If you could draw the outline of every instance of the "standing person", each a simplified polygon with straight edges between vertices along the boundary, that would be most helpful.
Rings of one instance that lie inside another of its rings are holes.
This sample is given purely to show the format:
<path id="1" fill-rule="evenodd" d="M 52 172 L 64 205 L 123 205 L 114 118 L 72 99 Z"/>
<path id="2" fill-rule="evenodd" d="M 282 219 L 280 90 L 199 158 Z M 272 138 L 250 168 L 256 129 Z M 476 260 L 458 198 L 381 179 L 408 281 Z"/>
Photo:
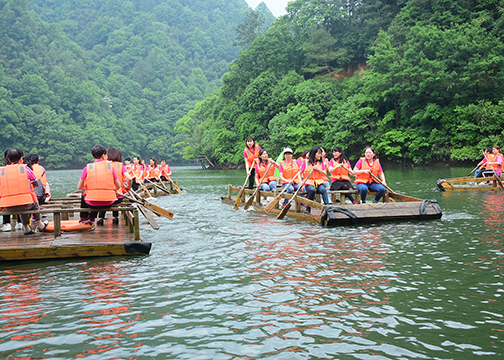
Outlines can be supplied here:
<path id="1" fill-rule="evenodd" d="M 255 141 L 253 137 L 249 136 L 246 140 L 246 146 L 243 153 L 245 160 L 245 166 L 247 174 L 249 177 L 249 183 L 248 188 L 253 190 L 255 175 L 255 171 L 254 162 L 257 162 L 261 148 Z"/>
<path id="2" fill-rule="evenodd" d="M 38 155 L 33 153 L 27 155 L 25 161 L 27 165 L 31 168 L 36 177 L 37 181 L 40 181 L 42 185 L 42 190 L 38 196 L 37 194 L 39 205 L 43 204 L 50 199 L 51 194 L 50 193 L 50 188 L 49 184 L 47 180 L 47 174 L 45 169 L 39 163 L 40 160 Z M 37 191 L 34 192 L 37 193 Z"/>
<path id="3" fill-rule="evenodd" d="M 301 178 L 299 174 L 299 167 L 296 161 L 293 160 L 293 152 L 291 148 L 284 148 L 284 159 L 279 165 L 279 179 L 281 184 L 284 189 L 287 187 L 286 192 L 287 194 L 291 194 L 299 188 L 301 182 Z M 282 207 L 283 207 L 287 204 L 288 200 L 285 198 Z M 297 176 L 292 183 L 293 184 L 289 184 L 295 176 Z"/>
<path id="4" fill-rule="evenodd" d="M 111 163 L 121 185 L 121 188 L 115 188 L 117 200 L 112 204 L 118 204 L 122 202 L 123 198 L 118 193 L 126 194 L 129 190 L 131 186 L 131 178 L 125 166 L 122 162 L 122 158 L 121 154 L 119 150 L 115 148 L 111 148 L 107 150 L 107 161 Z M 97 225 L 104 226 L 105 215 L 106 211 L 99 211 Z M 113 217 L 112 224 L 117 226 L 119 223 L 119 212 L 115 210 L 112 213 Z"/>
<path id="5" fill-rule="evenodd" d="M 355 190 L 350 182 L 349 174 L 354 175 L 350 170 L 351 169 L 351 165 L 344 153 L 344 152 L 341 146 L 335 146 L 332 151 L 333 153 L 333 159 L 330 160 L 328 164 L 328 170 L 329 170 L 332 183 L 331 184 L 330 190 L 334 191 L 343 190 Z M 358 204 L 351 194 L 347 194 L 347 196 L 353 204 Z"/>
<path id="6" fill-rule="evenodd" d="M 372 147 L 367 147 L 365 150 L 365 156 L 359 159 L 355 166 L 353 171 L 357 177 L 355 181 L 357 190 L 359 191 L 362 203 L 366 203 L 366 197 L 369 190 L 377 193 L 376 194 L 373 203 L 377 203 L 383 196 L 385 194 L 386 188 L 377 181 L 371 174 L 372 174 L 381 179 L 382 183 L 386 185 L 385 175 L 384 174 L 380 163 Z"/>
<path id="7" fill-rule="evenodd" d="M 85 190 L 81 198 L 81 208 L 93 208 L 98 209 L 111 206 L 117 199 L 115 189 L 121 188 L 121 184 L 111 162 L 107 162 L 107 149 L 101 145 L 94 145 L 92 149 L 92 154 L 95 160 L 93 163 L 88 163 L 83 170 L 77 186 L 81 189 Z M 92 212 L 80 212 L 80 223 L 94 224 L 97 214 L 96 210 Z"/>
<path id="8" fill-rule="evenodd" d="M 166 181 L 171 180 L 171 169 L 168 164 L 167 164 L 165 159 L 162 159 L 160 163 L 161 175 L 161 177 L 160 177 L 162 181 Z"/>
<path id="9" fill-rule="evenodd" d="M 329 200 L 326 187 L 324 184 L 325 180 L 324 177 L 326 173 L 325 165 L 322 159 L 322 151 L 320 147 L 314 146 L 310 151 L 308 160 L 302 165 L 300 169 L 303 175 L 303 178 L 306 179 L 305 188 L 308 194 L 307 198 L 313 201 L 317 192 L 321 194 L 325 206 L 329 204 Z M 311 206 L 307 206 L 304 213 L 308 214 L 311 212 Z M 309 175 L 312 170 L 314 171 Z"/>
<path id="10" fill-rule="evenodd" d="M 275 191 L 278 181 L 278 180 L 274 174 L 276 166 L 275 161 L 270 158 L 268 158 L 268 154 L 266 150 L 263 149 L 259 151 L 259 160 L 255 168 L 255 180 L 256 184 L 261 190 L 266 191 Z M 269 164 L 272 164 L 269 169 L 267 174 L 264 177 L 267 168 Z M 262 184 L 260 182 L 262 178 Z"/>
<path id="11" fill-rule="evenodd" d="M 5 153 L 8 164 L 0 169 L 0 207 L 12 212 L 21 211 L 40 210 L 37 198 L 34 192 L 32 184 L 36 179 L 35 175 L 29 167 L 23 163 L 23 158 L 24 154 L 22 150 L 18 148 L 9 148 Z M 35 233 L 30 227 L 30 214 L 23 214 L 21 217 L 23 229 L 25 235 L 30 235 Z M 33 214 L 34 222 L 34 228 L 41 232 L 45 231 L 46 224 L 42 223 L 41 218 L 41 214 Z"/>

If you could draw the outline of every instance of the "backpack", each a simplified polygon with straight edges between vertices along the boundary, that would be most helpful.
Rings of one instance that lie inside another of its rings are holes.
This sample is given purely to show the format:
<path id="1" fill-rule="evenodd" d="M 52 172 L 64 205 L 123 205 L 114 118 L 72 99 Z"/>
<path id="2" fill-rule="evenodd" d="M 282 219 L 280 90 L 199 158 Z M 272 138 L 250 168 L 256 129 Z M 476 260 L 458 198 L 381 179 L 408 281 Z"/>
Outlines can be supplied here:
<path id="1" fill-rule="evenodd" d="M 43 185 L 40 179 L 38 179 L 31 182 L 34 188 L 34 192 L 37 197 L 39 205 L 44 203 L 47 196 L 47 193 L 46 193 Z M 40 178 L 45 174 L 45 169 L 44 171 Z"/>

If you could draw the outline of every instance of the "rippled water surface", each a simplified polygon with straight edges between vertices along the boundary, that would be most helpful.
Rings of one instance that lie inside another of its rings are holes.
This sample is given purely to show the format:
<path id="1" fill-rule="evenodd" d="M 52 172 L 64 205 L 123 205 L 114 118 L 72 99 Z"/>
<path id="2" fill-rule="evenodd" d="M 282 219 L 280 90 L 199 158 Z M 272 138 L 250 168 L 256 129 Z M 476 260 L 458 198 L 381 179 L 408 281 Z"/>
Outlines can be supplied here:
<path id="1" fill-rule="evenodd" d="M 157 218 L 162 229 L 156 231 L 142 223 L 142 236 L 154 244 L 150 256 L 58 260 L 54 261 L 0 263 L 0 356 L 11 359 L 52 359 L 75 358 L 102 359 L 219 359 L 250 358 L 273 359 L 475 359 L 501 359 L 504 355 L 504 306 L 503 193 L 440 193 L 436 188 L 436 179 L 467 175 L 471 169 L 460 168 L 430 169 L 423 168 L 386 170 L 388 185 L 396 191 L 423 198 L 437 199 L 444 212 L 441 220 L 330 228 L 286 219 L 281 221 L 253 211 L 235 211 L 231 205 L 222 204 L 219 197 L 227 195 L 226 184 L 241 185 L 245 179 L 242 171 L 209 171 L 188 167 L 174 167 L 173 172 L 184 192 L 180 195 L 158 198 L 153 202 L 174 212 L 174 219 Z M 80 171 L 48 171 L 54 196 L 62 196 L 75 189 Z"/>

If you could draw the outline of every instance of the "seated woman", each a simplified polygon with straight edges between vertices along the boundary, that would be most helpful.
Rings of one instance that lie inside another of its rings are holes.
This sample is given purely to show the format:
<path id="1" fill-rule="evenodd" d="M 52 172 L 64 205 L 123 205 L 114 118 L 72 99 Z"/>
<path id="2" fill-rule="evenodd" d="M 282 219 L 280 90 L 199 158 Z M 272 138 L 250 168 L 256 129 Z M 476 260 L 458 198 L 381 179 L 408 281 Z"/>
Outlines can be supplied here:
<path id="1" fill-rule="evenodd" d="M 357 177 L 355 181 L 356 185 L 356 188 L 360 193 L 362 203 L 366 203 L 366 197 L 369 190 L 377 193 L 376 194 L 373 203 L 377 203 L 383 196 L 385 194 L 386 188 L 375 179 L 375 177 L 379 177 L 382 183 L 386 185 L 385 177 L 380 163 L 372 147 L 367 147 L 365 150 L 365 157 L 359 159 L 355 166 L 353 171 Z"/>
<path id="2" fill-rule="evenodd" d="M 157 159 L 153 157 L 149 159 L 150 163 L 150 164 L 147 169 L 147 174 L 146 179 L 146 183 L 151 182 L 159 182 L 160 178 L 161 171 L 160 166 L 157 165 Z"/>
<path id="3" fill-rule="evenodd" d="M 310 151 L 308 160 L 303 163 L 300 169 L 304 179 L 307 179 L 305 183 L 305 188 L 308 194 L 308 200 L 314 200 L 316 192 L 321 194 L 324 204 L 328 206 L 329 202 L 326 185 L 324 185 L 325 181 L 326 171 L 325 165 L 322 159 L 322 150 L 317 146 L 311 149 Z M 311 212 L 311 206 L 307 206 L 304 213 L 308 214 Z"/>
<path id="4" fill-rule="evenodd" d="M 351 171 L 351 165 L 344 153 L 342 147 L 336 145 L 333 149 L 333 159 L 331 159 L 328 165 L 332 183 L 331 184 L 330 190 L 334 191 L 343 190 L 355 190 L 350 182 L 350 178 L 349 175 L 355 175 Z M 358 204 L 351 194 L 346 194 L 346 198 L 347 196 L 353 204 Z"/>
<path id="5" fill-rule="evenodd" d="M 268 154 L 266 150 L 263 149 L 259 151 L 259 161 L 255 168 L 255 180 L 256 184 L 261 190 L 266 191 L 274 191 L 278 183 L 278 180 L 274 173 L 276 166 L 277 166 L 274 160 L 268 158 Z M 265 177 L 266 170 L 271 163 L 271 165 Z M 262 182 L 260 182 L 262 178 Z"/>
<path id="6" fill-rule="evenodd" d="M 20 211 L 39 210 L 39 204 L 32 185 L 36 178 L 31 169 L 25 164 L 23 164 L 23 158 L 24 154 L 22 150 L 17 148 L 9 148 L 5 154 L 7 165 L 1 168 L 0 175 L 0 206 L 6 210 L 12 212 Z M 21 218 L 25 235 L 30 235 L 35 233 L 30 227 L 30 214 L 22 214 Z M 33 214 L 34 221 L 33 226 L 41 232 L 45 230 L 46 225 L 41 220 L 41 214 Z"/>
<path id="7" fill-rule="evenodd" d="M 287 187 L 286 192 L 287 194 L 291 194 L 298 189 L 301 181 L 301 177 L 298 173 L 299 171 L 299 167 L 296 161 L 293 160 L 293 152 L 291 148 L 285 148 L 284 151 L 284 159 L 279 165 L 279 179 L 284 189 Z M 285 199 L 283 205 L 284 207 L 289 200 Z M 291 182 L 292 180 L 292 184 L 288 184 Z"/>

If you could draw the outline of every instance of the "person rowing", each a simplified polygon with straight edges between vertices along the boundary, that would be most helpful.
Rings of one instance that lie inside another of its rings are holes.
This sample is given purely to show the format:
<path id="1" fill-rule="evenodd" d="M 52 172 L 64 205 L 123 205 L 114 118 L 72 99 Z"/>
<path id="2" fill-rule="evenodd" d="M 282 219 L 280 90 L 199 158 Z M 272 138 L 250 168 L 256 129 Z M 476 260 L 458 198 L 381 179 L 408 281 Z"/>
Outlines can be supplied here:
<path id="1" fill-rule="evenodd" d="M 372 203 L 378 203 L 380 199 L 384 196 L 386 189 L 384 185 L 386 185 L 385 175 L 384 174 L 380 163 L 372 147 L 367 147 L 365 150 L 365 156 L 360 158 L 356 164 L 353 170 L 357 177 L 355 181 L 357 190 L 359 191 L 362 203 L 366 203 L 366 198 L 368 191 L 376 192 L 375 198 Z M 371 175 L 375 175 L 376 177 L 381 179 L 382 184 L 381 184 Z"/>
<path id="2" fill-rule="evenodd" d="M 355 176 L 351 170 L 351 165 L 346 156 L 341 146 L 335 146 L 332 151 L 333 153 L 333 159 L 331 159 L 328 165 L 331 179 L 331 184 L 330 191 L 347 190 L 354 190 L 354 188 L 350 182 L 349 174 Z M 351 194 L 347 194 L 347 196 L 353 204 L 358 204 Z"/>
<path id="3" fill-rule="evenodd" d="M 297 163 L 293 158 L 293 152 L 291 148 L 284 148 L 284 159 L 279 165 L 279 179 L 282 186 L 285 190 L 287 194 L 291 194 L 298 189 L 301 182 L 301 178 L 299 172 L 299 167 Z M 287 204 L 288 200 L 286 198 L 282 206 L 283 207 Z"/>

